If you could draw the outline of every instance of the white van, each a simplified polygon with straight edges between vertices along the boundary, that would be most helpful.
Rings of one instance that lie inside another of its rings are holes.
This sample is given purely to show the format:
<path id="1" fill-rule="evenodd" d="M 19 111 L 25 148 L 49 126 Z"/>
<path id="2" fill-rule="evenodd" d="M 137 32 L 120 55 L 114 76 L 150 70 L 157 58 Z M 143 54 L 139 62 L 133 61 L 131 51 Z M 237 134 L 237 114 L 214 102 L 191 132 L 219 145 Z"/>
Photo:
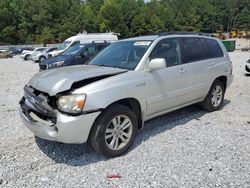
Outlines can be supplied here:
<path id="1" fill-rule="evenodd" d="M 83 44 L 90 43 L 94 41 L 100 41 L 113 42 L 118 40 L 117 33 L 113 33 L 112 32 L 108 33 L 89 33 L 79 34 L 75 36 L 70 37 L 63 42 L 63 43 L 59 45 L 58 50 L 54 51 L 50 53 L 49 52 L 49 57 L 53 57 L 57 56 L 67 49 L 75 45 L 79 44 Z"/>

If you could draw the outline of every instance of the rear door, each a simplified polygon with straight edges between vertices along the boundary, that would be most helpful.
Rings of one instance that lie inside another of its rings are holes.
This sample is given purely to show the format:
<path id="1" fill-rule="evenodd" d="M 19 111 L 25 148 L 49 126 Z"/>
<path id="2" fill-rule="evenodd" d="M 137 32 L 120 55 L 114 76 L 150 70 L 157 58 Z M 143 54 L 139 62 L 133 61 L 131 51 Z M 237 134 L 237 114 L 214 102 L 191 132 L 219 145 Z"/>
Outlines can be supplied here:
<path id="1" fill-rule="evenodd" d="M 198 37 L 182 37 L 181 39 L 182 53 L 182 63 L 186 65 L 186 69 L 187 89 L 187 97 L 188 97 L 190 101 L 201 100 L 205 97 L 210 87 L 210 81 L 211 77 L 210 72 L 210 65 L 213 63 L 210 61 L 209 54 L 209 50 L 206 42 L 204 38 Z"/>
<path id="2" fill-rule="evenodd" d="M 178 38 L 167 38 L 169 39 L 164 39 L 158 42 L 158 43 L 152 51 L 149 57 L 149 61 L 155 58 L 164 58 L 166 61 L 166 68 L 159 70 L 151 71 L 146 73 L 147 97 L 147 115 L 148 117 L 156 115 L 167 110 L 184 104 L 188 102 L 186 95 L 187 85 L 188 81 L 186 75 L 186 65 L 181 63 L 180 42 Z"/>

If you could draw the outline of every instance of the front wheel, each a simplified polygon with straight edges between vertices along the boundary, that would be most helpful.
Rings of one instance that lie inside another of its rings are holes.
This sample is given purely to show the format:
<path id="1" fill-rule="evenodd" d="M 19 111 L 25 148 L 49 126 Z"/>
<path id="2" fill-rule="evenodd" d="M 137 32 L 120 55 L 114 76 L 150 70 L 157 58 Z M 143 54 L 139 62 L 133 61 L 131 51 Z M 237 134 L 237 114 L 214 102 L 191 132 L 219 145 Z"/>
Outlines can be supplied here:
<path id="1" fill-rule="evenodd" d="M 42 55 L 39 59 L 39 62 L 42 62 L 47 59 L 43 56 Z"/>
<path id="2" fill-rule="evenodd" d="M 25 61 L 30 59 L 30 55 L 26 55 L 24 58 Z"/>
<path id="3" fill-rule="evenodd" d="M 106 109 L 98 118 L 93 127 L 90 134 L 89 141 L 92 148 L 98 153 L 100 153 L 108 157 L 115 157 L 120 155 L 126 152 L 133 143 L 137 132 L 137 119 L 133 111 L 127 107 L 122 105 L 115 104 Z"/>
<path id="4" fill-rule="evenodd" d="M 224 100 L 225 88 L 224 84 L 219 80 L 215 80 L 211 87 L 207 96 L 204 101 L 203 100 L 202 107 L 206 110 L 211 111 L 215 111 L 220 109 L 222 105 Z"/>

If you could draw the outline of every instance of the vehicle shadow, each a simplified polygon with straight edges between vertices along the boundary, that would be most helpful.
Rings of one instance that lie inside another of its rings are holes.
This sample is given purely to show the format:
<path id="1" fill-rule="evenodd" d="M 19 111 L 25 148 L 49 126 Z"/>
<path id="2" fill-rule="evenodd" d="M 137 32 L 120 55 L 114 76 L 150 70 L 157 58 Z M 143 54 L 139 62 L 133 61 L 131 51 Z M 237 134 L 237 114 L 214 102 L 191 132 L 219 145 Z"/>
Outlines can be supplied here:
<path id="1" fill-rule="evenodd" d="M 35 140 L 37 144 L 41 151 L 57 163 L 61 163 L 66 164 L 72 166 L 83 166 L 100 161 L 110 160 L 102 155 L 97 154 L 93 151 L 85 144 L 77 145 L 79 144 L 64 144 L 56 142 L 44 140 L 40 138 L 36 137 Z M 188 107 L 172 112 L 153 119 L 146 122 L 143 129 L 139 132 L 133 145 L 130 151 L 134 149 L 142 143 L 146 141 L 150 138 L 156 136 L 161 133 L 165 131 L 170 130 L 177 126 L 184 126 L 190 121 L 195 119 L 200 122 L 200 118 L 209 112 L 205 111 L 198 105 L 193 105 Z M 223 105 L 222 109 L 232 101 L 226 100 Z"/>

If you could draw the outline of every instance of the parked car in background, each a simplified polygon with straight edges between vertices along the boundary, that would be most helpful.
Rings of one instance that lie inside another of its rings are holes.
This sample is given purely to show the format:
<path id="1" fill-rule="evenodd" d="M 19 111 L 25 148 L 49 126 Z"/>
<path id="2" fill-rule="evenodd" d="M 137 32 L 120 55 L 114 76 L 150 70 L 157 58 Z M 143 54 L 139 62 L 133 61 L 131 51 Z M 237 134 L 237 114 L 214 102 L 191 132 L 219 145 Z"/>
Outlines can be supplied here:
<path id="1" fill-rule="evenodd" d="M 14 56 L 22 53 L 23 49 L 22 51 L 22 48 L 12 47 L 9 48 L 10 53 Z"/>
<path id="2" fill-rule="evenodd" d="M 57 50 L 57 48 L 55 47 L 47 47 L 49 48 L 45 48 L 41 51 L 38 51 L 34 53 L 31 55 L 31 59 L 36 62 L 42 62 L 47 59 L 48 59 L 48 57 L 49 53 L 55 50 Z"/>
<path id="3" fill-rule="evenodd" d="M 60 55 L 41 62 L 40 63 L 39 65 L 40 71 L 55 68 L 69 66 L 83 64 L 85 63 L 94 56 L 110 44 L 111 43 L 104 42 L 100 43 L 93 42 L 89 44 L 80 44 L 73 46 L 70 48 L 69 48 Z"/>
<path id="4" fill-rule="evenodd" d="M 32 51 L 28 50 L 25 50 L 21 53 L 20 57 L 25 60 L 29 60 L 30 59 L 32 54 L 38 52 L 40 52 L 46 48 L 44 47 L 38 47 L 40 48 L 36 48 Z"/>
<path id="5" fill-rule="evenodd" d="M 138 129 L 142 129 L 145 121 L 166 113 L 192 104 L 199 103 L 208 111 L 216 111 L 222 107 L 226 90 L 230 85 L 233 79 L 232 70 L 232 63 L 224 46 L 220 40 L 215 38 L 196 35 L 162 34 L 158 36 L 150 36 L 131 38 L 113 43 L 102 51 L 86 65 L 67 67 L 37 73 L 24 88 L 24 96 L 20 102 L 20 114 L 25 125 L 37 136 L 46 139 L 66 143 L 81 143 L 88 142 L 95 151 L 104 155 L 112 157 L 118 156 L 127 151 L 133 143 Z"/>
<path id="6" fill-rule="evenodd" d="M 246 62 L 245 69 L 248 74 L 250 74 L 250 59 Z"/>
<path id="7" fill-rule="evenodd" d="M 113 42 L 118 40 L 117 34 L 115 33 L 88 33 L 84 34 L 79 34 L 75 36 L 73 36 L 67 39 L 61 44 L 59 45 L 58 50 L 54 51 L 49 54 L 49 57 L 54 57 L 60 55 L 62 52 L 75 45 L 90 43 L 93 41 L 104 41 L 104 40 L 108 42 Z"/>
<path id="8" fill-rule="evenodd" d="M 11 52 L 7 50 L 1 49 L 0 52 L 0 58 L 12 58 L 13 56 Z"/>
<path id="9" fill-rule="evenodd" d="M 22 52 L 26 50 L 27 51 L 33 51 L 35 49 L 32 47 L 22 47 L 21 50 L 22 48 Z"/>

